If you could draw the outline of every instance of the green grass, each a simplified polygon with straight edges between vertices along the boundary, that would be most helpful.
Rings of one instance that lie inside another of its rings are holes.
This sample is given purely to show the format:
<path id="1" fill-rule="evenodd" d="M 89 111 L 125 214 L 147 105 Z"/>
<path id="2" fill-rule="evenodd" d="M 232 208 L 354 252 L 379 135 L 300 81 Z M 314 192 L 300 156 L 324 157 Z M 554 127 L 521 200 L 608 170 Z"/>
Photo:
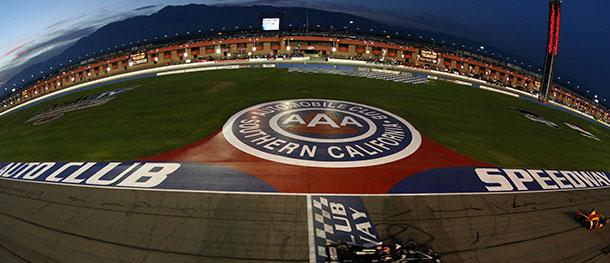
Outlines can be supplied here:
<path id="1" fill-rule="evenodd" d="M 432 82 L 428 85 L 409 85 L 377 80 L 330 75 L 291 73 L 278 69 L 254 69 L 234 71 L 221 71 L 174 75 L 119 83 L 73 94 L 20 111 L 0 118 L 0 161 L 125 160 L 162 153 L 195 141 L 220 129 L 226 120 L 237 111 L 255 104 L 279 99 L 298 98 L 315 98 L 338 99 L 367 104 L 390 111 L 408 120 L 424 135 L 456 151 L 481 161 L 508 167 L 526 167 L 572 169 L 599 169 L 610 170 L 610 130 L 563 112 L 515 98 L 491 92 L 444 82 Z M 57 120 L 38 126 L 32 126 L 24 121 L 43 111 L 55 103 L 71 100 L 81 96 L 133 85 L 142 86 L 119 96 L 105 105 L 69 113 Z M 517 107 L 533 111 L 560 125 L 562 129 L 553 129 L 525 118 L 510 107 Z M 563 121 L 581 125 L 602 140 L 598 142 L 584 137 L 564 125 Z"/>

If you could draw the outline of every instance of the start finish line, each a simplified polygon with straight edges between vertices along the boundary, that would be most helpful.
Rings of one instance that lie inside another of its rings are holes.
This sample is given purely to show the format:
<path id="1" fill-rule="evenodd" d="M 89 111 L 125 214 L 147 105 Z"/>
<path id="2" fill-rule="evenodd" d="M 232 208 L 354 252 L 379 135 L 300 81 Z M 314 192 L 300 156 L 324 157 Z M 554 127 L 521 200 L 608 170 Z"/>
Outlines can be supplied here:
<path id="1" fill-rule="evenodd" d="M 166 191 L 265 193 L 278 193 L 277 189 L 263 179 L 220 165 L 197 163 L 153 162 L 131 162 L 39 162 L 17 163 L 0 163 L 0 179 L 42 183 L 106 188 L 141 189 Z M 493 167 L 461 167 L 433 169 L 411 175 L 405 174 L 404 178 L 386 191 L 377 194 L 456 194 L 503 193 L 553 191 L 606 188 L 610 186 L 609 173 L 596 171 L 577 171 L 525 169 L 505 169 Z M 303 175 L 292 175 L 295 183 L 303 181 Z M 291 180 L 289 175 L 284 175 L 285 180 Z M 348 194 L 363 194 L 356 191 Z M 309 192 L 303 191 L 297 193 L 304 194 Z"/>

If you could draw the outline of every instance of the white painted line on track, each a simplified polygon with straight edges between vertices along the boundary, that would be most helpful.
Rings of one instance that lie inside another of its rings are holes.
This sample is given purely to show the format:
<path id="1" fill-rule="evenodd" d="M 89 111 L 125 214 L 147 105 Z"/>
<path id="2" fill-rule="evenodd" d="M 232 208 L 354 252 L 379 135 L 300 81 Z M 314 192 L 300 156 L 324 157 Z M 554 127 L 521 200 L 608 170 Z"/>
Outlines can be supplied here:
<path id="1" fill-rule="evenodd" d="M 159 192 L 193 193 L 212 194 L 228 194 L 243 195 L 296 196 L 326 195 L 329 196 L 349 196 L 368 197 L 419 196 L 453 196 L 476 195 L 519 194 L 540 193 L 555 192 L 563 192 L 589 190 L 597 190 L 610 188 L 610 186 L 606 186 L 583 188 L 561 189 L 540 190 L 503 192 L 464 192 L 442 193 L 396 193 L 374 194 L 340 193 L 299 193 L 277 192 L 255 192 L 233 191 L 198 190 L 168 189 L 143 188 L 129 187 L 86 185 L 62 183 L 53 183 L 36 181 L 22 180 L 18 180 L 0 177 L 0 180 L 16 182 L 31 183 L 47 185 L 55 185 L 90 188 L 96 188 L 110 190 L 133 190 Z"/>
<path id="2" fill-rule="evenodd" d="M 479 88 L 485 90 L 502 94 L 514 97 L 519 98 L 519 96 L 520 95 L 516 94 L 506 91 L 500 90 L 496 88 L 493 88 L 482 85 L 480 85 Z"/>
<path id="3" fill-rule="evenodd" d="M 308 233 L 309 255 L 309 262 L 311 263 L 315 263 L 316 261 L 315 244 L 313 228 L 312 202 L 311 195 L 307 193 L 306 197 L 307 203 L 307 211 L 308 229 Z"/>

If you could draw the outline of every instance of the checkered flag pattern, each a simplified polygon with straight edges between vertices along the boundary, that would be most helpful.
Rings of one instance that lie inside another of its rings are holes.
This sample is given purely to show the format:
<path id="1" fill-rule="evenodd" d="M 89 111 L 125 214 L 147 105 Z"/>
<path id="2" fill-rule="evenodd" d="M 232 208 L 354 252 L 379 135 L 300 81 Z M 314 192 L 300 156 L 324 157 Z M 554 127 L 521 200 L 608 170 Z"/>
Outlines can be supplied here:
<path id="1" fill-rule="evenodd" d="M 318 259 L 322 258 L 322 263 L 327 256 L 325 246 L 329 241 L 335 241 L 331 239 L 334 234 L 334 231 L 330 209 L 327 198 L 312 196 L 312 204 L 313 224 L 315 240 L 316 251 Z"/>

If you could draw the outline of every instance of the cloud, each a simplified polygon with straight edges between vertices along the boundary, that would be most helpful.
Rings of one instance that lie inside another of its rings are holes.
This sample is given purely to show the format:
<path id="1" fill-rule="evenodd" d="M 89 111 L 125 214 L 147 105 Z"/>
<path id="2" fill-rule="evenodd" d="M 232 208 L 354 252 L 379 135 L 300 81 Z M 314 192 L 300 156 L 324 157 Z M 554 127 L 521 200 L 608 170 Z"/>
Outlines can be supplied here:
<path id="1" fill-rule="evenodd" d="M 148 6 L 144 6 L 137 8 L 135 8 L 134 11 L 141 11 L 154 8 L 159 6 L 157 5 L 146 5 Z"/>
<path id="2" fill-rule="evenodd" d="M 64 47 L 73 43 L 79 39 L 95 31 L 96 27 L 82 27 L 84 28 L 65 29 L 57 30 L 36 38 L 36 41 L 32 41 L 17 46 L 5 53 L 0 60 L 0 77 L 7 74 L 3 71 L 18 67 L 33 60 L 37 56 L 43 53 L 48 52 L 54 49 Z"/>
<path id="3" fill-rule="evenodd" d="M 160 6 L 154 5 L 149 5 L 134 9 L 128 8 L 124 6 L 109 5 L 87 10 L 59 20 L 45 27 L 38 33 L 17 41 L 16 44 L 2 47 L 0 54 L 5 54 L 0 57 L 0 87 L 4 85 L 10 78 L 29 66 L 43 61 L 50 58 L 50 54 L 56 55 L 80 39 L 92 33 L 99 28 L 109 23 L 121 20 L 138 15 L 147 14 L 155 11 Z"/>
<path id="4" fill-rule="evenodd" d="M 26 44 L 27 43 L 22 43 L 20 44 L 19 44 L 15 47 L 3 54 L 3 56 L 8 56 L 22 49 Z"/>
<path id="5" fill-rule="evenodd" d="M 62 19 L 44 28 L 45 31 L 54 29 L 72 21 L 77 21 L 87 16 L 86 12 L 81 14 L 78 14 L 73 16 Z"/>
<path id="6" fill-rule="evenodd" d="M 56 45 L 61 46 L 75 41 L 94 32 L 96 28 L 94 27 L 84 27 L 86 28 L 71 29 L 58 31 L 55 36 L 49 36 L 50 38 L 41 42 L 34 44 L 23 50 L 19 52 L 19 56 L 27 55 L 49 47 Z"/>

